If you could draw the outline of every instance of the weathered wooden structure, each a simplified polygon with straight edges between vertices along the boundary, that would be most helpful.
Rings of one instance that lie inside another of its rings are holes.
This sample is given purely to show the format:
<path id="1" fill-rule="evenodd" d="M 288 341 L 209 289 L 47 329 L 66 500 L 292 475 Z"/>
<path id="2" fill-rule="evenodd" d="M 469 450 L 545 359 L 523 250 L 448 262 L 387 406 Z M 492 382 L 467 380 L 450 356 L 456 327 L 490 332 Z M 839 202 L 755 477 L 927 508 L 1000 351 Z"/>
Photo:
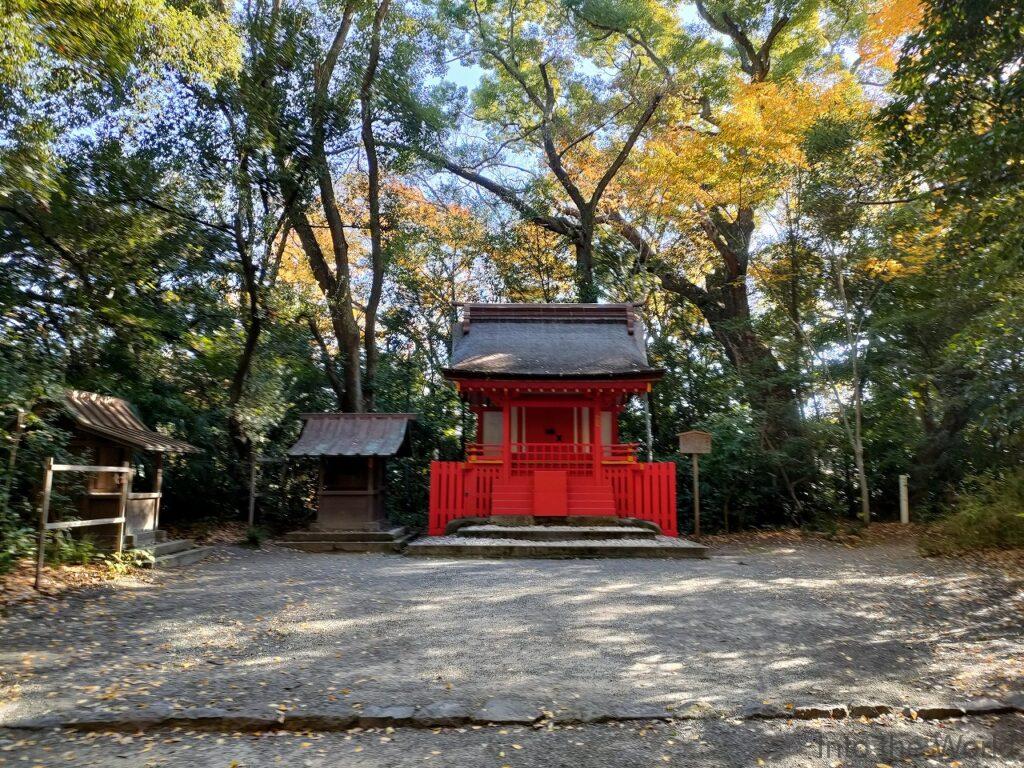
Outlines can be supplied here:
<path id="1" fill-rule="evenodd" d="M 450 522 L 462 517 L 531 517 L 535 518 L 612 517 L 639 519 L 655 523 L 665 535 L 677 536 L 675 464 L 639 462 L 636 443 L 620 443 L 618 417 L 631 397 L 648 392 L 663 372 L 648 365 L 643 327 L 630 304 L 470 304 L 463 307 L 462 318 L 454 325 L 450 367 L 445 371 L 476 416 L 477 441 L 467 446 L 465 461 L 433 461 L 431 468 L 429 534 L 441 536 Z"/>
<path id="2" fill-rule="evenodd" d="M 198 452 L 196 448 L 186 442 L 161 434 L 146 427 L 135 413 L 130 403 L 122 398 L 69 389 L 64 398 L 65 424 L 72 434 L 68 449 L 85 458 L 86 463 L 103 467 L 135 466 L 142 453 L 151 459 L 148 476 L 135 477 L 136 473 L 101 471 L 86 473 L 85 487 L 78 504 L 79 516 L 85 520 L 117 518 L 124 484 L 128 484 L 124 508 L 123 534 L 128 546 L 142 547 L 160 542 L 159 527 L 164 454 Z M 117 548 L 120 543 L 120 532 L 116 525 L 96 527 L 96 536 L 100 544 Z"/>
<path id="3" fill-rule="evenodd" d="M 319 459 L 316 520 L 312 527 L 317 531 L 391 531 L 385 511 L 384 475 L 386 462 L 389 458 L 410 455 L 410 425 L 416 418 L 415 414 L 396 413 L 349 414 L 334 413 L 302 414 L 303 428 L 298 440 L 288 451 L 289 457 L 311 457 Z"/>
<path id="4" fill-rule="evenodd" d="M 700 497 L 699 456 L 711 453 L 712 439 L 711 433 L 698 430 L 691 430 L 679 433 L 680 454 L 690 454 L 692 463 L 693 529 L 694 536 L 699 537 L 701 533 L 700 519 Z M 726 531 L 728 530 L 728 519 L 727 512 L 724 518 Z"/>

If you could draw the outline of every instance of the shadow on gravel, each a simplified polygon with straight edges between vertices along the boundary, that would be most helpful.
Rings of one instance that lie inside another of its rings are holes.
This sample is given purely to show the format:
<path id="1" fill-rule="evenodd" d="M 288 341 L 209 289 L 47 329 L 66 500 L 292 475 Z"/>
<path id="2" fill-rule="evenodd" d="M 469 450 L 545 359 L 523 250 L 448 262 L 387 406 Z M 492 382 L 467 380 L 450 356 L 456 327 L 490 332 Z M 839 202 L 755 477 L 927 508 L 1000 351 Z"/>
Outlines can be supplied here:
<path id="1" fill-rule="evenodd" d="M 951 562 L 922 560 L 905 551 L 882 547 L 853 550 L 817 544 L 792 550 L 707 560 L 496 561 L 418 560 L 379 555 L 328 555 L 231 549 L 225 559 L 162 575 L 157 583 L 123 591 L 104 588 L 13 610 L 0 625 L 0 676 L 8 704 L 0 709 L 0 720 L 85 708 L 141 712 L 156 702 L 231 709 L 252 707 L 314 710 L 346 704 L 420 704 L 448 700 L 478 704 L 494 695 L 522 699 L 554 710 L 629 701 L 665 705 L 698 698 L 725 709 L 768 699 L 779 702 L 950 699 L 953 680 L 966 691 L 997 686 L 1020 669 L 1022 630 L 1018 586 L 989 573 L 966 570 Z"/>

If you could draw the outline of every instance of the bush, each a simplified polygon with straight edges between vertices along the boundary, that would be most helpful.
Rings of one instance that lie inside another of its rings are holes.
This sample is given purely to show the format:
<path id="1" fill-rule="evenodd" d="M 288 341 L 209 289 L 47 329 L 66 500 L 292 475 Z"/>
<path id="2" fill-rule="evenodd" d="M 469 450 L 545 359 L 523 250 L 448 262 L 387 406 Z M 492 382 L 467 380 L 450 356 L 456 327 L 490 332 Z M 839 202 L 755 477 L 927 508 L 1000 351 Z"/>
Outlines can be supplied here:
<path id="1" fill-rule="evenodd" d="M 265 528 L 258 526 L 251 526 L 246 529 L 243 540 L 243 544 L 259 549 L 268 536 L 268 532 Z"/>
<path id="2" fill-rule="evenodd" d="M 98 554 L 98 549 L 92 538 L 85 536 L 78 538 L 73 537 L 68 531 L 59 530 L 49 536 L 46 551 L 47 561 L 54 566 L 63 564 L 88 565 L 96 559 Z"/>
<path id="3" fill-rule="evenodd" d="M 29 527 L 17 525 L 13 521 L 7 525 L 0 525 L 0 574 L 10 571 L 16 561 L 21 558 L 33 554 L 36 546 L 36 532 Z"/>
<path id="4" fill-rule="evenodd" d="M 146 550 L 137 550 L 133 549 L 105 555 L 102 559 L 106 566 L 110 576 L 120 576 L 129 573 L 134 569 L 147 567 L 152 565 L 155 559 L 152 553 Z"/>
<path id="5" fill-rule="evenodd" d="M 967 489 L 958 496 L 948 516 L 932 525 L 921 539 L 919 547 L 924 555 L 956 554 L 976 550 L 1024 547 L 1024 468 L 1005 475 L 986 475 L 972 479 Z"/>

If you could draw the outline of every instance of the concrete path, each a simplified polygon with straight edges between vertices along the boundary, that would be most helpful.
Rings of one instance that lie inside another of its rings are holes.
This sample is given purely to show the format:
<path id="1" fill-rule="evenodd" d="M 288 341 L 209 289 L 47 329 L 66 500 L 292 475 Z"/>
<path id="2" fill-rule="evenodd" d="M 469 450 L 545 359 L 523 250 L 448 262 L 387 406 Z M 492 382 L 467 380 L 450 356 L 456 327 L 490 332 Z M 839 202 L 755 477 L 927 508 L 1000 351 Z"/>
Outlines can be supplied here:
<path id="1" fill-rule="evenodd" d="M 295 712 L 451 701 L 477 707 L 494 696 L 522 701 L 557 714 L 640 702 L 662 707 L 700 699 L 723 713 L 764 701 L 784 703 L 879 701 L 892 704 L 948 701 L 983 694 L 1012 694 L 1021 688 L 1024 635 L 1021 586 L 994 571 L 982 571 L 957 561 L 923 560 L 906 547 L 878 546 L 856 549 L 816 542 L 713 557 L 709 560 L 473 561 L 227 548 L 214 560 L 156 576 L 156 582 L 128 588 L 106 587 L 14 609 L 0 621 L 0 725 L 49 713 L 71 717 L 86 712 L 142 716 L 150 708 L 216 707 L 230 711 Z"/>

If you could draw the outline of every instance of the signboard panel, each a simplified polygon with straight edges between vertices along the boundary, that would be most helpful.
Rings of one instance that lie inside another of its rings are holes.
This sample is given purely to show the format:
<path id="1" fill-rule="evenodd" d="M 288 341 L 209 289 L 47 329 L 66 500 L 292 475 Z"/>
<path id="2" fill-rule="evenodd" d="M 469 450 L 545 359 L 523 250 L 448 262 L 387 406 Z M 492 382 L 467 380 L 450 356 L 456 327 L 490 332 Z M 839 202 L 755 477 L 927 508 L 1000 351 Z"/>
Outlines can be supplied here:
<path id="1" fill-rule="evenodd" d="M 696 430 L 679 433 L 680 453 L 685 454 L 709 454 L 711 451 L 711 434 L 707 432 Z"/>

